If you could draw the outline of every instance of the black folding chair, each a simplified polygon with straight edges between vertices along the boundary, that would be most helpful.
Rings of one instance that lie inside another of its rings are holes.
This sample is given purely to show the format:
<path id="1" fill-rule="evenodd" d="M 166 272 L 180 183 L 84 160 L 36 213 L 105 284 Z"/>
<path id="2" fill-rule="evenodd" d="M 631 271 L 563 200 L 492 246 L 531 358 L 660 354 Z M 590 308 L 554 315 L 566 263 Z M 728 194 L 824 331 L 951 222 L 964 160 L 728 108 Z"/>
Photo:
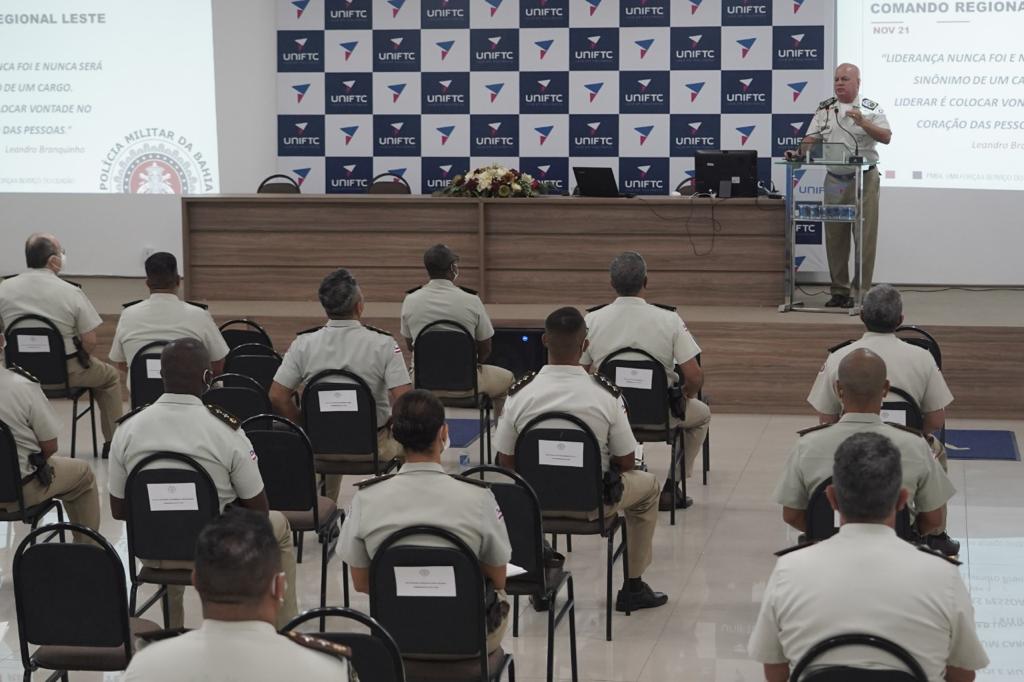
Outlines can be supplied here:
<path id="1" fill-rule="evenodd" d="M 376 682 L 405 682 L 405 672 L 402 657 L 397 645 L 386 629 L 374 619 L 358 611 L 346 608 L 327 607 L 309 610 L 301 614 L 284 626 L 282 633 L 300 629 L 303 624 L 319 619 L 320 631 L 304 631 L 318 638 L 349 647 L 352 653 L 351 662 L 360 680 Z M 328 618 L 337 618 L 352 622 L 364 628 L 369 632 L 358 632 L 326 630 L 324 621 Z"/>
<path id="2" fill-rule="evenodd" d="M 133 357 L 129 370 L 129 384 L 131 400 L 131 406 L 133 410 L 152 403 L 158 399 L 164 392 L 164 385 L 161 373 L 161 354 L 168 341 L 155 341 L 146 344 L 137 351 Z"/>
<path id="3" fill-rule="evenodd" d="M 702 483 L 704 486 L 708 485 L 708 475 L 710 471 L 710 445 L 711 431 L 709 425 L 702 447 Z M 710 397 L 705 395 L 702 386 L 697 395 L 697 399 L 709 406 L 711 405 Z M 696 359 L 698 366 L 702 366 L 702 358 L 700 353 L 697 353 Z"/>
<path id="4" fill-rule="evenodd" d="M 934 336 L 920 327 L 912 325 L 905 325 L 897 328 L 895 332 L 898 337 L 905 342 L 925 349 L 932 355 L 938 368 L 942 370 L 942 353 L 939 345 Z"/>
<path id="5" fill-rule="evenodd" d="M 265 391 L 269 391 L 273 378 L 282 362 L 282 357 L 270 347 L 255 343 L 245 343 L 230 350 L 225 360 L 224 373 L 239 374 L 255 379 Z"/>
<path id="6" fill-rule="evenodd" d="M 923 413 L 915 400 L 905 391 L 897 387 L 891 387 L 888 395 L 882 404 L 882 411 L 888 413 L 889 421 L 893 421 L 921 431 L 924 425 Z"/>
<path id="7" fill-rule="evenodd" d="M 100 456 L 97 442 L 94 395 L 91 389 L 82 387 L 70 387 L 67 366 L 67 361 L 75 356 L 65 354 L 64 337 L 50 320 L 38 315 L 23 315 L 7 325 L 6 336 L 5 362 L 7 367 L 17 366 L 29 372 L 39 380 L 47 397 L 68 399 L 72 401 L 72 421 L 70 457 L 74 458 L 76 453 L 77 427 L 78 421 L 86 415 L 90 415 L 94 457 Z M 78 401 L 87 393 L 90 405 L 79 412 Z"/>
<path id="8" fill-rule="evenodd" d="M 603 478 L 600 447 L 593 433 L 582 420 L 570 414 L 550 412 L 538 416 L 528 422 L 522 430 L 515 445 L 515 470 L 533 489 L 543 510 L 545 531 L 554 534 L 579 535 L 597 535 L 607 540 L 606 583 L 606 640 L 612 641 L 613 570 L 615 560 L 621 555 L 625 583 L 629 576 L 628 563 L 627 527 L 621 514 L 604 515 Z M 578 446 L 581 450 L 580 457 L 571 456 L 561 465 L 541 462 L 541 441 L 553 442 L 556 449 L 561 444 L 574 449 Z M 615 548 L 615 535 L 621 531 L 621 542 Z M 592 521 L 582 517 L 596 513 L 597 518 Z M 626 615 L 630 615 L 628 599 Z"/>
<path id="9" fill-rule="evenodd" d="M 217 490 L 207 471 L 188 455 L 170 452 L 158 452 L 146 457 L 134 467 L 127 478 L 125 495 L 128 565 L 131 585 L 129 611 L 134 617 L 144 613 L 158 600 L 162 602 L 164 628 L 169 627 L 169 604 L 166 589 L 168 585 L 191 586 L 191 568 L 156 568 L 144 565 L 140 570 L 135 561 L 193 561 L 196 541 L 202 528 L 221 512 Z M 167 502 L 156 509 L 152 508 L 150 486 L 163 487 L 170 494 L 176 486 L 184 499 L 194 497 L 194 503 L 182 502 L 177 509 Z M 145 584 L 159 585 L 156 593 L 141 606 L 137 607 L 138 589 Z"/>
<path id="10" fill-rule="evenodd" d="M 320 607 L 326 606 L 327 571 L 331 531 L 344 519 L 344 512 L 337 507 L 336 502 L 318 494 L 313 452 L 311 444 L 302 429 L 282 416 L 263 414 L 248 419 L 241 425 L 256 452 L 270 509 L 282 512 L 288 520 L 293 533 L 298 554 L 297 561 L 301 564 L 303 549 L 303 534 L 308 531 L 316 532 L 322 546 L 320 596 Z M 344 575 L 344 597 L 346 607 L 349 602 L 347 571 Z"/>
<path id="11" fill-rule="evenodd" d="M 59 525 L 64 522 L 62 505 L 55 499 L 51 498 L 35 505 L 26 506 L 21 482 L 22 476 L 16 443 L 9 428 L 4 422 L 0 421 L 0 471 L 6 474 L 0 476 L 0 506 L 6 507 L 6 511 L 0 511 L 0 521 L 8 522 L 19 521 L 30 525 L 33 530 L 37 527 L 40 521 L 52 510 L 56 510 Z M 15 509 L 10 509 L 12 502 L 17 504 Z"/>
<path id="12" fill-rule="evenodd" d="M 264 328 L 255 321 L 245 318 L 228 320 L 220 325 L 219 329 L 229 349 L 233 349 L 244 344 L 256 343 L 272 349 L 273 345 L 271 338 Z"/>
<path id="13" fill-rule="evenodd" d="M 472 392 L 464 397 L 438 396 L 443 404 L 450 407 L 474 408 L 479 410 L 480 438 L 480 465 L 484 465 L 485 457 L 488 464 L 492 462 L 490 423 L 493 406 L 490 396 L 479 392 L 477 381 L 477 343 L 473 334 L 460 324 L 450 320 L 438 320 L 424 326 L 414 341 L 413 358 L 415 388 L 433 391 Z"/>
<path id="14" fill-rule="evenodd" d="M 264 179 L 259 185 L 257 189 L 257 194 L 297 194 L 301 193 L 300 185 L 295 179 L 287 175 L 281 174 L 273 174 Z"/>
<path id="15" fill-rule="evenodd" d="M 554 682 L 554 633 L 568 612 L 569 618 L 570 647 L 572 682 L 578 681 L 576 641 L 574 588 L 572 574 L 559 567 L 546 567 L 544 560 L 544 529 L 540 502 L 529 484 L 520 476 L 506 469 L 492 466 L 479 466 L 464 471 L 461 476 L 470 477 L 478 474 L 482 480 L 486 474 L 504 477 L 507 481 L 490 480 L 491 489 L 501 510 L 512 548 L 511 563 L 525 570 L 524 574 L 506 579 L 506 594 L 513 596 L 513 637 L 519 637 L 519 596 L 530 596 L 547 601 L 548 626 L 547 681 Z M 567 589 L 567 599 L 560 609 L 556 609 L 557 596 L 564 585 Z"/>
<path id="16" fill-rule="evenodd" d="M 852 633 L 831 637 L 813 646 L 794 666 L 790 675 L 790 682 L 927 682 L 928 678 L 920 664 L 906 649 L 888 639 L 875 635 L 860 633 Z M 883 650 L 898 659 L 910 671 L 866 669 L 844 666 L 832 666 L 817 668 L 804 674 L 810 664 L 826 652 L 836 648 L 853 645 L 860 646 L 867 646 Z"/>
<path id="17" fill-rule="evenodd" d="M 377 549 L 370 566 L 370 615 L 387 628 L 397 643 L 405 661 L 406 675 L 411 682 L 443 679 L 449 682 L 496 682 L 508 668 L 510 682 L 515 679 L 513 658 L 499 647 L 490 656 L 487 651 L 485 604 L 485 582 L 478 558 L 457 536 L 446 530 L 429 526 L 414 526 L 392 533 Z M 402 583 L 404 592 L 411 588 L 397 578 L 400 573 L 422 579 L 424 570 L 445 573 L 452 577 L 453 596 L 398 594 L 398 584 Z M 445 546 L 422 546 L 414 543 L 426 537 L 441 540 Z"/>
<path id="18" fill-rule="evenodd" d="M 130 617 L 124 586 L 124 568 L 116 551 L 102 535 L 84 526 L 64 522 L 32 530 L 16 549 L 12 567 L 19 642 L 25 682 L 30 682 L 33 672 L 42 669 L 55 671 L 46 680 L 68 680 L 67 671 L 118 671 L 126 668 L 134 652 L 133 638 L 147 632 L 158 631 L 160 626 L 150 621 Z M 92 543 L 36 542 L 45 533 L 64 535 L 68 531 L 87 537 Z M 38 647 L 30 653 L 30 646 Z"/>
<path id="19" fill-rule="evenodd" d="M 828 539 L 839 532 L 839 513 L 833 509 L 825 493 L 826 488 L 832 484 L 832 477 L 828 477 L 816 487 L 809 498 L 808 507 L 806 511 L 806 531 L 805 535 L 807 541 L 819 541 Z M 909 508 L 905 507 L 896 514 L 896 525 L 895 529 L 898 537 L 915 543 L 920 540 L 911 522 Z"/>
<path id="20" fill-rule="evenodd" d="M 373 177 L 367 190 L 367 194 L 411 194 L 411 189 L 407 180 L 401 176 L 391 172 L 384 172 Z"/>
<path id="21" fill-rule="evenodd" d="M 676 507 L 681 491 L 682 499 L 686 499 L 686 478 L 684 474 L 678 482 L 676 474 L 677 466 L 681 466 L 683 456 L 683 428 L 671 426 L 666 372 L 661 362 L 645 351 L 628 347 L 613 351 L 601 362 L 598 372 L 621 389 L 627 408 L 627 415 L 635 438 L 639 443 L 660 441 L 669 444 L 671 449 L 668 477 L 672 492 L 672 505 L 670 511 L 670 525 L 675 525 Z"/>
<path id="22" fill-rule="evenodd" d="M 258 415 L 271 413 L 272 409 L 268 394 L 256 380 L 240 374 L 220 374 L 211 381 L 211 387 L 206 390 L 201 397 L 205 404 L 217 406 L 242 421 Z"/>

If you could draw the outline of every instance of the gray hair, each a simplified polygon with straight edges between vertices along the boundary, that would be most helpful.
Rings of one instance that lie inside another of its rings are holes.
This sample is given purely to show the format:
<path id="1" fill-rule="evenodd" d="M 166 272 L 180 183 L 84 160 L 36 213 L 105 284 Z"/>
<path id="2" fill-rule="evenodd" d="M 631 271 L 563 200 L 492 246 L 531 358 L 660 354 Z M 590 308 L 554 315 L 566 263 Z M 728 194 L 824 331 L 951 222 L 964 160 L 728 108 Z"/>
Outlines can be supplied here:
<path id="1" fill-rule="evenodd" d="M 620 296 L 632 296 L 638 294 L 643 288 L 647 272 L 646 262 L 638 252 L 632 251 L 627 251 L 615 257 L 612 261 L 609 269 L 612 286 Z"/>
<path id="2" fill-rule="evenodd" d="M 869 331 L 883 333 L 892 333 L 898 328 L 902 320 L 903 310 L 902 296 L 896 288 L 888 284 L 878 284 L 870 289 L 863 299 L 861 317 L 865 326 Z"/>
<path id="3" fill-rule="evenodd" d="M 326 275 L 320 285 L 318 292 L 320 302 L 329 317 L 335 319 L 351 317 L 357 305 L 361 300 L 361 294 L 356 280 L 348 270 L 341 268 Z"/>
<path id="4" fill-rule="evenodd" d="M 25 252 L 26 264 L 28 268 L 36 269 L 45 267 L 49 259 L 53 256 L 57 256 L 61 255 L 54 240 L 51 235 L 38 233 L 34 233 L 27 238 L 25 246 Z"/>
<path id="5" fill-rule="evenodd" d="M 888 438 L 878 433 L 857 433 L 843 441 L 834 455 L 833 482 L 837 503 L 840 511 L 848 522 L 881 522 L 894 512 L 902 482 L 902 472 L 900 452 Z"/>

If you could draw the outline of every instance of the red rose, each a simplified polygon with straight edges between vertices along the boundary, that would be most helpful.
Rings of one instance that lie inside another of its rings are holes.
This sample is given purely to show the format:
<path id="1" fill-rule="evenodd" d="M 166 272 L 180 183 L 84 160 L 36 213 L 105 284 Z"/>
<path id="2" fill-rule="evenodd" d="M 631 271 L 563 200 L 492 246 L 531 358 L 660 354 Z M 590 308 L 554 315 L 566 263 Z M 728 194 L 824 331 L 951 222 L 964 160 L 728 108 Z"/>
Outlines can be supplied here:
<path id="1" fill-rule="evenodd" d="M 538 189 L 540 185 L 539 181 L 535 179 L 536 180 L 533 180 L 531 184 L 531 188 L 532 190 L 536 190 Z"/>

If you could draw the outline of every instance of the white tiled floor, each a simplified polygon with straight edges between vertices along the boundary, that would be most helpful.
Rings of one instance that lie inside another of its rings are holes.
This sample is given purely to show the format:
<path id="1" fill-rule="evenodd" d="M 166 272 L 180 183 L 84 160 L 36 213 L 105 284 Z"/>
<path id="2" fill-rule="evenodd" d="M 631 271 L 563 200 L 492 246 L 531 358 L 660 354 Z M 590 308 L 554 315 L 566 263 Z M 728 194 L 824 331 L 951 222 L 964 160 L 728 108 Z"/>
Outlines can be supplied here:
<path id="1" fill-rule="evenodd" d="M 668 514 L 663 512 L 655 539 L 655 563 L 644 579 L 671 596 L 667 606 L 614 618 L 615 642 L 604 642 L 604 546 L 598 539 L 577 537 L 567 563 L 575 576 L 580 679 L 586 681 L 661 682 L 667 680 L 700 680 L 734 682 L 761 679 L 758 665 L 746 659 L 745 646 L 774 557 L 771 552 L 793 543 L 795 535 L 787 530 L 769 497 L 797 429 L 809 425 L 810 418 L 785 416 L 715 415 L 712 426 L 712 470 L 708 487 L 691 482 L 689 493 L 697 500 L 695 506 L 679 514 L 677 527 L 668 526 Z M 1024 499 L 1020 495 L 1024 472 L 1019 462 L 952 462 L 950 473 L 959 492 L 950 506 L 950 532 L 963 542 L 963 574 L 972 589 L 980 632 L 993 664 L 978 677 L 987 681 L 1019 679 L 1024 676 Z M 11 556 L 26 529 L 0 524 L 0 624 L 0 676 L 0 682 L 19 679 L 22 672 L 10 575 Z M 544 680 L 546 617 L 533 611 L 524 599 L 518 640 L 508 634 L 504 646 L 516 656 L 517 679 L 527 682 Z M 312 607 L 317 601 L 320 568 L 314 538 L 307 536 L 307 561 L 299 566 L 300 607 Z M 105 519 L 102 532 L 124 553 L 123 525 L 112 520 L 106 510 L 105 462 L 91 460 L 84 433 L 79 444 L 98 472 Z M 556 677 L 569 680 L 568 635 L 564 624 L 556 638 Z M 950 427 L 1011 429 L 1024 438 L 1024 422 L 959 421 L 951 422 Z M 645 454 L 652 471 L 664 477 L 668 446 L 647 446 Z M 341 604 L 340 562 L 331 558 L 328 603 Z M 199 624 L 199 601 L 191 591 L 186 598 L 187 623 Z M 446 452 L 446 464 L 455 468 L 460 450 Z M 366 598 L 356 594 L 352 606 L 366 611 Z M 75 680 L 100 680 L 99 674 L 71 674 Z M 69 405 L 55 403 L 67 425 Z M 351 481 L 346 481 L 342 501 L 352 498 Z M 476 461 L 476 445 L 467 450 Z"/>

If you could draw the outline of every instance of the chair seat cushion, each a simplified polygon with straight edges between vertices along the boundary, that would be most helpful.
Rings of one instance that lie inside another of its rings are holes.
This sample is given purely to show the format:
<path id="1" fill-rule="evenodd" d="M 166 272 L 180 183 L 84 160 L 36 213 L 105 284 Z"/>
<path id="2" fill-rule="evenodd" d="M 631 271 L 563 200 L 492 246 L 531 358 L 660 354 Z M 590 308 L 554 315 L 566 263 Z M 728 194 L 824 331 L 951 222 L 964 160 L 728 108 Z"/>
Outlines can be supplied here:
<path id="1" fill-rule="evenodd" d="M 0 503 L 0 507 L 4 507 L 6 509 L 0 509 L 0 521 L 24 521 L 29 524 L 33 518 L 43 516 L 52 508 L 56 505 L 56 501 L 51 498 L 40 503 L 25 508 L 24 513 L 18 510 L 16 501 Z"/>
<path id="2" fill-rule="evenodd" d="M 45 396 L 50 399 L 62 399 L 77 400 L 90 389 L 79 387 L 73 387 L 69 389 L 59 385 L 48 385 L 43 387 L 43 391 Z"/>
<path id="3" fill-rule="evenodd" d="M 192 584 L 191 577 L 192 569 L 168 569 L 143 566 L 138 573 L 138 577 L 140 581 L 148 583 L 171 585 L 183 585 L 188 586 Z"/>
<path id="4" fill-rule="evenodd" d="M 454 660 L 426 660 L 403 657 L 407 682 L 431 682 L 435 681 L 456 682 L 478 682 L 480 678 L 478 657 Z M 498 670 L 506 653 L 500 647 L 488 656 L 489 677 L 494 677 L 494 673 Z"/>
<path id="5" fill-rule="evenodd" d="M 506 593 L 509 595 L 516 595 L 520 596 L 540 594 L 543 591 L 549 591 L 559 584 L 568 572 L 560 568 L 554 567 L 545 569 L 544 586 L 537 580 L 522 576 L 508 578 L 506 582 Z"/>
<path id="6" fill-rule="evenodd" d="M 634 426 L 632 430 L 635 440 L 641 443 L 664 443 L 669 442 L 665 429 L 656 427 Z"/>
<path id="7" fill-rule="evenodd" d="M 372 475 L 376 473 L 374 469 L 372 452 L 367 454 L 339 455 L 315 455 L 315 472 L 322 474 L 361 475 Z M 386 464 L 385 460 L 380 460 L 380 466 Z"/>
<path id="8" fill-rule="evenodd" d="M 544 532 L 549 533 L 579 535 L 591 535 L 600 534 L 600 523 L 598 519 L 590 520 L 579 518 L 571 518 L 556 516 L 557 512 L 553 513 L 545 512 L 543 522 Z M 616 513 L 605 517 L 605 530 L 613 529 L 619 518 Z"/>
<path id="9" fill-rule="evenodd" d="M 292 531 L 318 531 L 329 523 L 338 511 L 337 504 L 325 496 L 318 496 L 317 511 L 320 527 L 318 528 L 314 523 L 314 515 L 312 510 L 306 511 L 283 511 L 282 513 L 287 519 Z"/>
<path id="10" fill-rule="evenodd" d="M 40 646 L 31 657 L 40 667 L 53 670 L 98 671 L 111 671 L 124 670 L 128 663 L 123 646 L 111 647 L 68 646 Z M 146 619 L 131 618 L 131 629 L 133 639 L 145 633 L 161 630 L 159 625 Z"/>

